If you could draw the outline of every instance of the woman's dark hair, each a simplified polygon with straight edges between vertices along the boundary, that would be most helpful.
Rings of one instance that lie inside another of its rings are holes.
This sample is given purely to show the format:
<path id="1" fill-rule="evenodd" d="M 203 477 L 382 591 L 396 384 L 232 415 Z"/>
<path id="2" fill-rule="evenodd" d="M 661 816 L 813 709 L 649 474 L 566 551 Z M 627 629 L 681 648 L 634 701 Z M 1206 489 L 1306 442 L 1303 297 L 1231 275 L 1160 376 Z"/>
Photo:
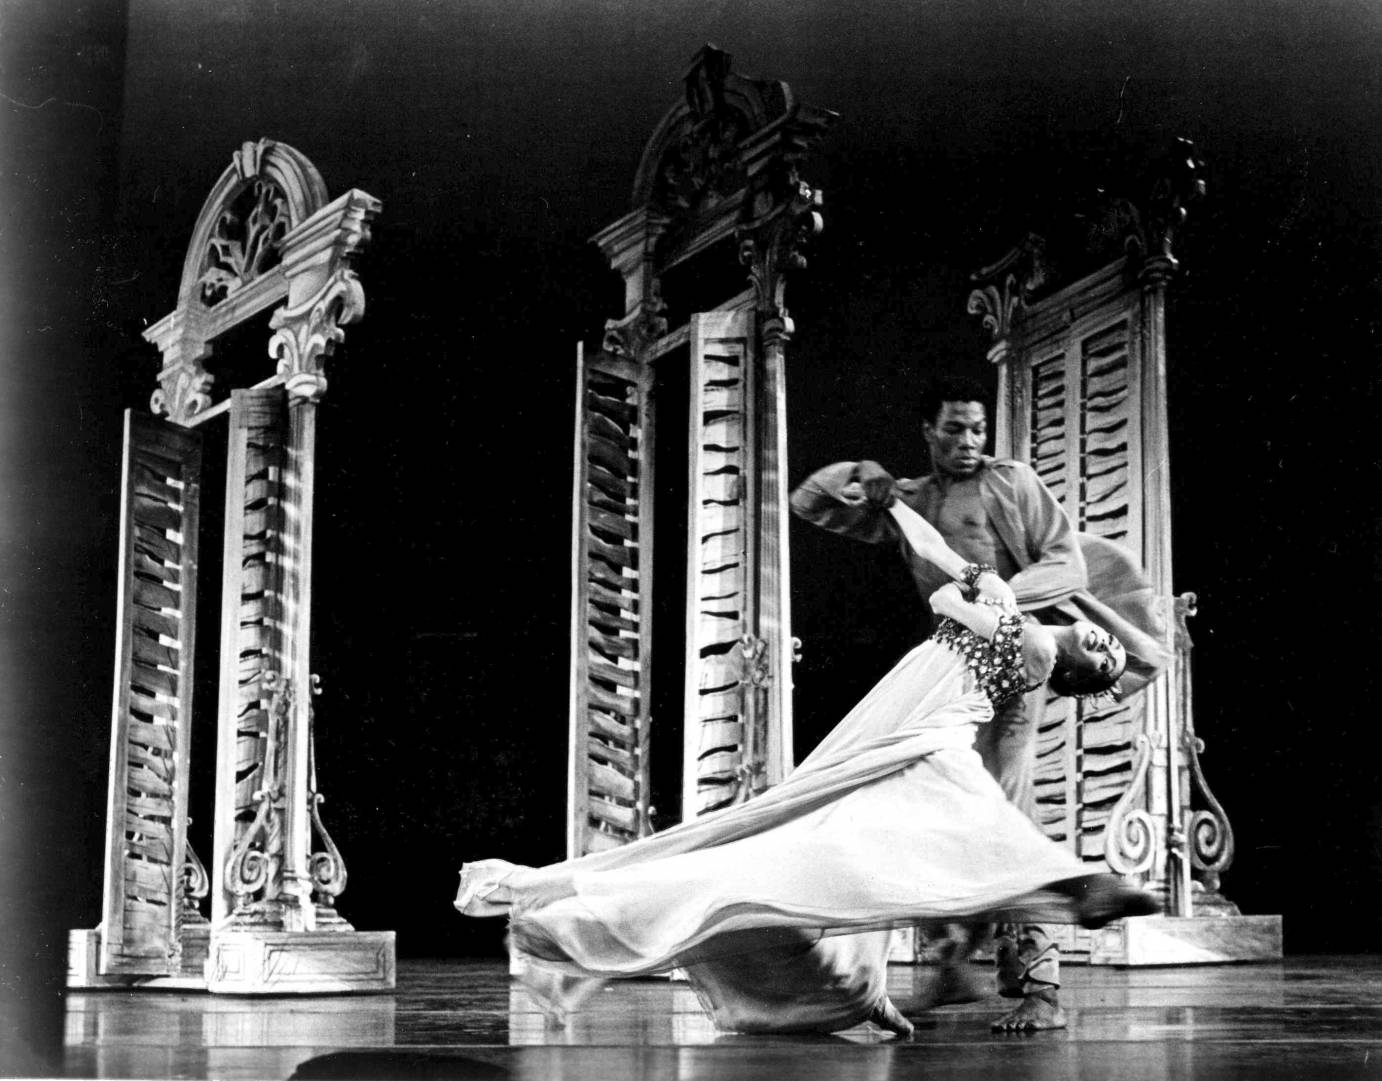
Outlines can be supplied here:
<path id="1" fill-rule="evenodd" d="M 1097 696 L 1110 691 L 1115 687 L 1122 674 L 1121 670 L 1117 672 L 1104 672 L 1093 666 L 1075 666 L 1063 661 L 1058 661 L 1048 680 L 1048 686 L 1056 695 L 1072 697 Z"/>

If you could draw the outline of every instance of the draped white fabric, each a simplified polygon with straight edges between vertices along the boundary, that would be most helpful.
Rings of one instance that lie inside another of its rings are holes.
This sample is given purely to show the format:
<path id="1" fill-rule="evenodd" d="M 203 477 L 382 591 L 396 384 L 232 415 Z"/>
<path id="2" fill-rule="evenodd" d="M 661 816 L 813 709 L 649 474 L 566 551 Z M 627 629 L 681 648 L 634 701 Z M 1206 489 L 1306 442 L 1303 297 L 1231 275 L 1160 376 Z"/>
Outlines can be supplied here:
<path id="1" fill-rule="evenodd" d="M 1017 911 L 1070 920 L 1069 902 L 1042 887 L 1089 873 L 1087 867 L 1049 840 L 1007 801 L 971 746 L 976 726 L 992 717 L 991 706 L 956 653 L 929 640 L 907 655 L 783 783 L 745 804 L 703 817 L 623 848 L 536 870 L 493 860 L 465 866 L 456 906 L 469 915 L 511 914 L 511 945 L 532 961 L 569 973 L 603 977 L 640 975 L 683 966 L 721 1027 L 744 1031 L 834 1029 L 861 1022 L 884 992 L 888 927 L 914 922 Z"/>

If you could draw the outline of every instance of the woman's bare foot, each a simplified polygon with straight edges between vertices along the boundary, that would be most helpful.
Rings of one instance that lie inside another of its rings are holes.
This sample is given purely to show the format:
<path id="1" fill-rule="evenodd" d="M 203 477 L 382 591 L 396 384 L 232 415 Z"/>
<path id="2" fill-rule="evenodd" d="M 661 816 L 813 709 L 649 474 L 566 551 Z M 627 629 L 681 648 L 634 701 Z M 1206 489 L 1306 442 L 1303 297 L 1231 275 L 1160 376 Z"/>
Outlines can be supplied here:
<path id="1" fill-rule="evenodd" d="M 995 1032 L 1018 1033 L 1040 1031 L 1065 1028 L 1067 1024 L 1066 1016 L 1059 1005 L 1057 993 L 1051 989 L 1028 993 L 1016 1008 L 992 1023 L 991 1030 Z"/>
<path id="2" fill-rule="evenodd" d="M 911 1040 L 914 1030 L 913 1025 L 900 1013 L 885 994 L 865 1020 L 893 1033 L 902 1041 Z"/>

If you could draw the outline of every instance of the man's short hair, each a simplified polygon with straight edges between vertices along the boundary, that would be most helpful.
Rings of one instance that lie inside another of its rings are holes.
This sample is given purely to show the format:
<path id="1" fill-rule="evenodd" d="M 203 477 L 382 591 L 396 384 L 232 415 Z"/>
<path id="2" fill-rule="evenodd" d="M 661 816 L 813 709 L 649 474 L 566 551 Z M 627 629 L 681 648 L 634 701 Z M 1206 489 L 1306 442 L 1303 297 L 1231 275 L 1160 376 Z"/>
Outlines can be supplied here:
<path id="1" fill-rule="evenodd" d="M 943 376 L 932 380 L 923 392 L 920 402 L 923 418 L 926 422 L 934 424 L 946 402 L 978 402 L 988 408 L 989 392 L 974 379 L 957 376 Z"/>

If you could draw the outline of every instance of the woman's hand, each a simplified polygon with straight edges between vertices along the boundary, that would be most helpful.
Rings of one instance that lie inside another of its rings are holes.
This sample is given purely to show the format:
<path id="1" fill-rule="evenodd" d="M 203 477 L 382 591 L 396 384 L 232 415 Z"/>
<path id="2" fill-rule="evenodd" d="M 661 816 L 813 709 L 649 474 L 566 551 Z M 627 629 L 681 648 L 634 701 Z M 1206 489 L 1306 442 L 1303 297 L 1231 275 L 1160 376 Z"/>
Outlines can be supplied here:
<path id="1" fill-rule="evenodd" d="M 928 600 L 933 612 L 937 617 L 947 617 L 955 620 L 985 639 L 992 639 L 999 624 L 1000 612 L 991 606 L 981 606 L 967 600 L 959 583 L 951 582 L 936 590 Z"/>
<path id="2" fill-rule="evenodd" d="M 977 580 L 975 584 L 978 600 L 1011 611 L 1017 611 L 1017 602 L 1013 591 L 1007 582 L 993 572 L 984 572 Z"/>
<path id="3" fill-rule="evenodd" d="M 952 582 L 944 585 L 931 594 L 929 598 L 929 604 L 933 612 L 939 616 L 953 616 L 967 604 L 961 588 L 958 583 Z"/>

